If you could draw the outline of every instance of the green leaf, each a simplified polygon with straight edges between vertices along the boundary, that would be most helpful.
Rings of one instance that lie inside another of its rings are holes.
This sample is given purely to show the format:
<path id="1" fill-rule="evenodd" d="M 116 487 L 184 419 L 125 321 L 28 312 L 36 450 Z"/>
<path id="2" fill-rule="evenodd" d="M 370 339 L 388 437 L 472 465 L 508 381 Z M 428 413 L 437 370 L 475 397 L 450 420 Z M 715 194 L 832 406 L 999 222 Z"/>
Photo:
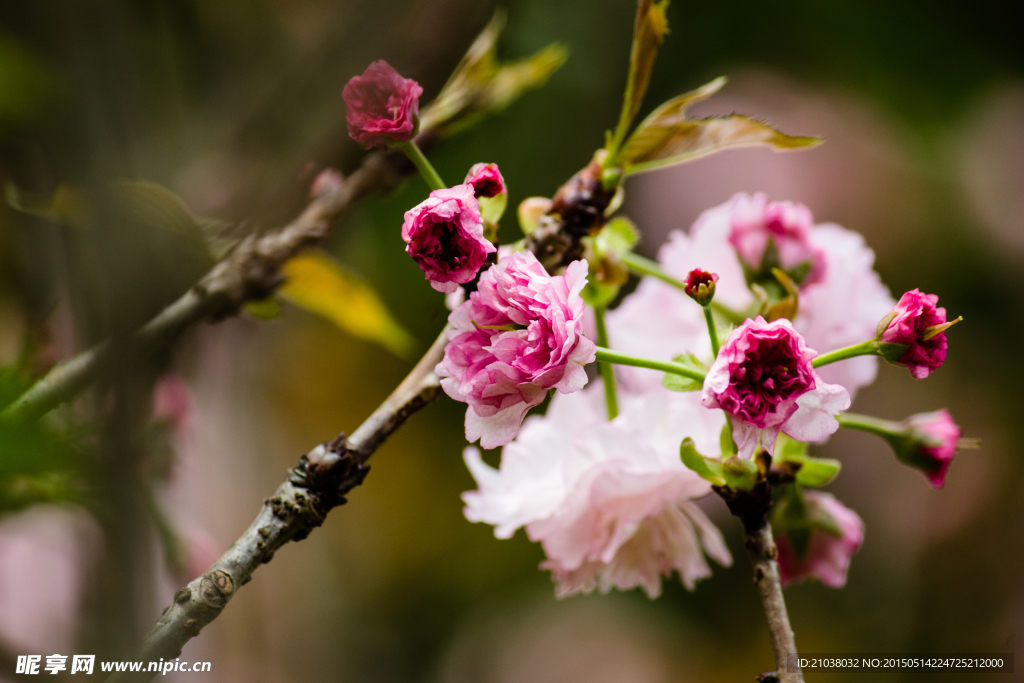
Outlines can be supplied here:
<path id="1" fill-rule="evenodd" d="M 581 296 L 586 304 L 599 308 L 605 308 L 615 299 L 619 291 L 619 285 L 607 285 L 590 278 L 581 293 Z"/>
<path id="2" fill-rule="evenodd" d="M 728 486 L 735 490 L 741 490 L 748 491 L 753 489 L 757 482 L 758 476 L 758 471 L 757 466 L 753 461 L 741 458 L 737 456 L 732 456 L 725 460 L 723 464 L 722 474 Z"/>
<path id="3" fill-rule="evenodd" d="M 635 247 L 639 240 L 639 232 L 633 222 L 624 217 L 616 217 L 603 226 L 597 237 L 597 242 L 600 253 L 604 253 L 609 251 L 618 253 L 630 251 Z"/>
<path id="4" fill-rule="evenodd" d="M 480 197 L 478 201 L 482 219 L 486 222 L 497 224 L 503 215 L 506 209 L 508 197 L 507 193 L 502 193 L 492 197 Z"/>
<path id="5" fill-rule="evenodd" d="M 774 462 L 779 463 L 790 461 L 802 461 L 806 454 L 808 447 L 808 443 L 795 440 L 784 433 L 780 432 L 775 444 L 774 453 Z"/>
<path id="6" fill-rule="evenodd" d="M 673 373 L 664 373 L 662 380 L 662 385 L 667 389 L 678 392 L 689 392 L 701 390 L 703 384 L 696 380 Z M 702 372 L 706 371 L 705 366 L 691 353 L 676 356 L 673 361 L 684 365 Z"/>
<path id="7" fill-rule="evenodd" d="M 800 460 L 800 467 L 796 473 L 796 480 L 798 484 L 807 487 L 818 487 L 826 485 L 837 476 L 841 468 L 841 464 L 838 460 L 812 457 L 805 457 Z"/>
<path id="8" fill-rule="evenodd" d="M 557 43 L 549 45 L 530 57 L 518 61 L 503 63 L 498 60 L 496 54 L 497 41 L 505 24 L 505 12 L 499 9 L 470 47 L 435 100 L 421 110 L 421 129 L 434 131 L 439 135 L 448 135 L 473 125 L 486 115 L 502 110 L 528 90 L 542 86 L 554 71 L 560 67 L 568 57 L 567 47 Z"/>
<path id="9" fill-rule="evenodd" d="M 728 457 L 737 453 L 737 448 L 732 433 L 732 427 L 730 419 L 727 416 L 720 435 L 720 445 L 723 457 Z"/>
<path id="10" fill-rule="evenodd" d="M 259 319 L 266 320 L 271 320 L 280 317 L 282 313 L 282 309 L 279 300 L 272 296 L 258 301 L 252 301 L 248 302 L 243 306 L 243 310 L 250 315 Z"/>
<path id="11" fill-rule="evenodd" d="M 640 124 L 627 141 L 620 155 L 620 161 L 626 174 L 637 173 L 672 164 L 680 163 L 730 147 L 759 144 L 767 144 L 779 149 L 789 149 L 817 145 L 821 140 L 817 138 L 788 136 L 763 123 L 742 115 L 696 119 L 685 116 L 687 107 L 714 94 L 724 85 L 726 79 L 720 78 L 700 88 L 668 101 L 653 112 Z"/>
<path id="12" fill-rule="evenodd" d="M 684 465 L 695 472 L 704 479 L 718 486 L 725 484 L 725 480 L 723 476 L 723 465 L 721 460 L 701 455 L 696 449 L 692 439 L 687 437 L 682 440 L 680 448 L 681 459 Z"/>
<path id="13" fill-rule="evenodd" d="M 323 252 L 313 251 L 301 254 L 286 263 L 283 270 L 287 280 L 279 292 L 289 301 L 327 319 L 352 336 L 375 342 L 402 358 L 412 358 L 416 344 L 412 336 L 397 322 L 371 287 L 360 278 L 347 270 Z"/>
<path id="14" fill-rule="evenodd" d="M 667 10 L 668 0 L 639 0 L 635 21 L 629 69 L 620 118 L 613 136 L 608 146 L 609 156 L 605 167 L 618 166 L 619 147 L 639 109 L 646 93 L 658 50 L 668 30 Z"/>

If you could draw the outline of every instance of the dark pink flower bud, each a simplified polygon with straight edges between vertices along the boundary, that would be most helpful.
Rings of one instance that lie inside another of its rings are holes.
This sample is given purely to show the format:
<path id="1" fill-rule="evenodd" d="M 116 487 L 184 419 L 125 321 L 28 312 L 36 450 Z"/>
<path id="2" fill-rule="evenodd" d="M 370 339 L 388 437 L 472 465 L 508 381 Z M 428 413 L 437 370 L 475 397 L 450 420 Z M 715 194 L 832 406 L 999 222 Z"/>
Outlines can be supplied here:
<path id="1" fill-rule="evenodd" d="M 962 432 L 947 410 L 942 409 L 933 412 L 914 415 L 905 421 L 902 433 L 888 439 L 893 446 L 898 458 L 905 463 L 922 471 L 934 488 L 941 488 L 944 484 L 946 476 L 960 442 Z"/>
<path id="2" fill-rule="evenodd" d="M 715 292 L 716 284 L 720 277 L 717 274 L 705 271 L 698 268 L 689 272 L 684 282 L 684 290 L 686 294 L 700 305 L 705 306 L 709 305 L 713 299 Z"/>
<path id="3" fill-rule="evenodd" d="M 446 293 L 454 292 L 459 285 L 472 281 L 485 263 L 489 254 L 497 250 L 483 235 L 483 224 L 472 186 L 464 184 L 450 188 L 433 191 L 425 201 L 406 212 L 401 234 L 407 245 L 406 251 L 417 263 L 434 289 Z"/>
<path id="4" fill-rule="evenodd" d="M 444 358 L 434 369 L 444 390 L 452 398 L 469 404 L 465 421 L 466 437 L 471 443 L 479 438 L 484 449 L 506 444 L 515 437 L 528 409 L 539 404 L 553 388 L 565 393 L 577 392 L 588 382 L 584 365 L 595 359 L 595 344 L 584 335 L 583 320 L 585 305 L 580 293 L 587 282 L 587 261 L 575 261 L 567 267 L 564 275 L 550 276 L 531 252 L 514 252 L 504 257 L 480 277 L 477 290 L 448 317 L 451 327 Z"/>
<path id="5" fill-rule="evenodd" d="M 721 409 L 733 418 L 733 435 L 741 456 L 748 457 L 759 443 L 769 453 L 774 453 L 774 445 L 780 430 L 800 442 L 821 440 L 839 429 L 836 413 L 849 407 L 851 398 L 844 387 L 825 383 L 810 364 L 818 354 L 808 347 L 787 319 L 780 319 L 769 323 L 759 316 L 748 320 L 730 334 L 704 381 L 701 403 L 708 408 Z"/>
<path id="6" fill-rule="evenodd" d="M 475 195 L 478 199 L 483 198 L 492 198 L 498 195 L 507 193 L 506 185 L 497 165 L 493 163 L 479 163 L 472 166 L 465 179 L 465 183 L 473 186 Z"/>
<path id="7" fill-rule="evenodd" d="M 945 308 L 936 307 L 938 296 L 923 293 L 916 289 L 904 294 L 896 305 L 883 320 L 885 327 L 877 339 L 884 344 L 898 345 L 895 349 L 899 356 L 892 359 L 883 347 L 883 356 L 895 364 L 908 368 L 915 379 L 923 379 L 943 364 L 947 353 L 947 343 L 945 330 L 955 322 L 947 323 Z M 902 346 L 908 347 L 904 352 Z"/>
<path id="8" fill-rule="evenodd" d="M 344 86 L 343 95 L 347 110 L 346 120 L 350 137 L 365 148 L 378 147 L 385 148 L 408 141 L 415 133 L 418 122 L 419 99 L 423 91 L 416 81 L 404 78 L 383 59 L 372 63 L 361 76 L 355 76 Z"/>
<path id="9" fill-rule="evenodd" d="M 846 582 L 848 570 L 852 557 L 862 545 L 864 537 L 864 524 L 857 514 L 845 506 L 829 494 L 817 491 L 805 491 L 803 495 L 807 509 L 807 516 L 811 523 L 809 531 L 810 536 L 802 553 L 798 553 L 790 537 L 776 529 L 777 558 L 783 586 L 812 576 L 831 588 L 842 588 Z M 829 521 L 825 525 L 819 522 L 824 518 Z"/>

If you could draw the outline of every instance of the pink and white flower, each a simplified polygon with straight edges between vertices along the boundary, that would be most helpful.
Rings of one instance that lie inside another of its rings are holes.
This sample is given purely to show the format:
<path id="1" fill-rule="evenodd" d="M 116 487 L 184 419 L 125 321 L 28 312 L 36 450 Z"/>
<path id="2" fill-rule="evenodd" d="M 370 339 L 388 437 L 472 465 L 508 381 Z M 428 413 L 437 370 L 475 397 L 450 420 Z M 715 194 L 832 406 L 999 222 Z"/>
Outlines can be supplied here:
<path id="1" fill-rule="evenodd" d="M 834 588 L 840 588 L 845 585 L 852 556 L 857 552 L 864 540 L 864 524 L 858 515 L 827 493 L 816 491 L 804 491 L 803 496 L 810 518 L 825 512 L 835 524 L 835 529 L 830 531 L 817 526 L 812 528 L 806 552 L 802 557 L 796 553 L 788 537 L 783 534 L 777 534 L 775 540 L 778 551 L 777 559 L 782 583 L 786 585 L 807 578 L 816 578 L 825 585 Z"/>
<path id="2" fill-rule="evenodd" d="M 365 148 L 378 147 L 384 148 L 409 141 L 414 135 L 418 120 L 419 99 L 423 91 L 416 81 L 404 78 L 383 59 L 372 63 L 362 75 L 353 77 L 345 86 L 342 94 L 347 109 L 346 120 L 350 137 Z"/>
<path id="3" fill-rule="evenodd" d="M 446 293 L 454 292 L 462 284 L 472 281 L 486 262 L 489 255 L 497 250 L 484 236 L 482 219 L 472 186 L 464 184 L 449 188 L 433 191 L 425 201 L 406 212 L 401 235 L 407 245 L 406 251 L 417 263 L 434 289 Z"/>
<path id="4" fill-rule="evenodd" d="M 659 393 L 640 397 L 624 397 L 621 414 L 611 423 L 604 418 L 600 384 L 575 394 L 555 396 L 547 415 L 528 417 L 517 439 L 503 449 L 500 470 L 484 464 L 476 448 L 467 448 L 465 459 L 478 484 L 478 490 L 463 494 L 467 519 L 494 524 L 497 538 L 508 538 L 523 525 L 530 539 L 541 543 L 548 557 L 541 567 L 551 570 L 559 598 L 583 591 L 642 588 L 653 598 L 661 593 L 661 578 L 677 571 L 688 590 L 711 573 L 704 553 L 726 567 L 732 560 L 719 531 L 693 501 L 710 493 L 710 485 L 680 463 L 677 447 L 683 436 L 691 436 L 705 452 L 714 453 L 723 421 L 722 413 L 703 409 L 693 395 Z"/>
<path id="5" fill-rule="evenodd" d="M 946 324 L 946 309 L 936 306 L 938 299 L 936 295 L 921 293 L 917 288 L 905 293 L 890 313 L 891 319 L 879 338 L 881 342 L 909 346 L 896 363 L 909 369 L 912 376 L 917 379 L 923 379 L 944 363 L 947 351 L 947 342 L 945 332 L 941 331 L 933 335 L 928 335 L 928 328 Z"/>
<path id="6" fill-rule="evenodd" d="M 859 234 L 830 223 L 812 226 L 803 247 L 782 250 L 787 254 L 809 252 L 822 259 L 821 276 L 804 280 L 799 292 L 799 310 L 792 324 L 810 346 L 821 353 L 849 346 L 874 337 L 878 320 L 893 306 L 893 300 L 873 269 L 874 255 Z M 670 358 L 686 350 L 710 361 L 711 349 L 703 313 L 682 291 L 654 278 L 644 278 L 634 294 L 626 298 L 618 308 L 608 312 L 606 319 L 613 348 L 651 358 Z M 657 254 L 660 266 L 682 282 L 694 267 L 719 274 L 714 301 L 740 313 L 748 311 L 755 302 L 745 278 L 743 263 L 731 241 L 735 226 L 750 223 L 749 209 L 763 204 L 748 195 L 737 195 L 733 200 L 704 212 L 695 222 L 688 235 L 675 230 Z M 862 356 L 821 368 L 820 376 L 829 383 L 841 384 L 852 394 L 875 379 L 878 359 L 873 356 Z M 653 390 L 661 386 L 659 373 L 631 368 L 619 372 L 630 390 Z M 753 259 L 754 249 L 738 239 Z M 803 216 L 806 209 L 792 211 Z"/>
<path id="7" fill-rule="evenodd" d="M 823 382 L 810 363 L 818 354 L 808 347 L 788 320 L 782 319 L 768 323 L 759 317 L 747 320 L 729 335 L 704 380 L 701 402 L 705 407 L 721 409 L 733 418 L 733 435 L 741 456 L 749 457 L 758 445 L 773 454 L 775 441 L 780 431 L 799 441 L 815 441 L 827 437 L 839 428 L 834 414 L 849 407 L 851 398 L 845 388 Z"/>
<path id="8" fill-rule="evenodd" d="M 594 361 L 596 346 L 584 335 L 583 320 L 585 306 L 580 294 L 585 285 L 588 268 L 586 261 L 572 262 L 562 276 L 550 276 L 530 252 L 515 252 L 503 258 L 480 277 L 477 290 L 449 316 L 450 331 L 444 359 L 435 370 L 446 393 L 454 399 L 470 404 L 466 414 L 466 437 L 471 443 L 479 439 L 485 449 L 506 444 L 514 438 L 528 409 L 540 403 L 551 388 L 569 394 L 579 390 L 588 382 L 584 365 Z"/>

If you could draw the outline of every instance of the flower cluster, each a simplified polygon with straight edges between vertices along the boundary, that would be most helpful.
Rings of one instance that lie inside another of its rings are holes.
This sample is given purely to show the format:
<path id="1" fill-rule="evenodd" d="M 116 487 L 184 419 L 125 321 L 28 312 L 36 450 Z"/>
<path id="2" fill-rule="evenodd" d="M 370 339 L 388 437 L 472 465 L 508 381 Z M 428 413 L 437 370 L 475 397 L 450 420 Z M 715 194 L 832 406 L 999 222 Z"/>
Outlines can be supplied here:
<path id="1" fill-rule="evenodd" d="M 655 264 L 644 265 L 626 254 L 636 238 L 621 226 L 583 236 L 580 251 L 653 275 L 605 317 L 604 308 L 618 292 L 616 283 L 588 289 L 595 316 L 585 323 L 584 291 L 592 265 L 580 259 L 551 274 L 522 244 L 496 248 L 497 225 L 507 202 L 507 187 L 497 164 L 474 164 L 461 184 L 447 188 L 413 143 L 420 87 L 379 61 L 345 87 L 350 135 L 365 146 L 401 145 L 434 189 L 426 200 L 406 212 L 400 236 L 432 287 L 447 294 L 452 308 L 444 357 L 434 370 L 446 394 L 466 404 L 465 437 L 485 448 L 504 447 L 499 468 L 488 467 L 474 446 L 464 452 L 478 489 L 464 494 L 466 518 L 494 525 L 497 538 L 509 538 L 519 527 L 543 547 L 559 595 L 640 587 L 652 598 L 661 592 L 662 578 L 677 572 L 688 589 L 711 572 L 707 557 L 727 566 L 732 558 L 717 528 L 694 501 L 716 490 L 733 506 L 740 496 L 785 485 L 773 513 L 780 574 L 784 584 L 811 576 L 834 588 L 845 584 L 850 560 L 864 540 L 861 518 L 829 494 L 813 490 L 834 478 L 839 463 L 809 457 L 806 444 L 825 440 L 843 424 L 887 438 L 900 460 L 922 470 L 933 485 L 941 487 L 960 441 L 960 429 L 945 410 L 916 416 L 898 424 L 846 412 L 858 389 L 874 381 L 879 354 L 923 379 L 943 364 L 949 323 L 935 296 L 912 290 L 895 303 L 873 268 L 874 255 L 860 236 L 837 225 L 817 224 L 806 206 L 743 193 L 701 215 L 688 234 L 673 232 Z M 525 231 L 536 229 L 551 200 L 524 202 L 519 212 Z M 594 361 L 625 364 L 617 373 L 602 365 L 600 382 L 589 383 L 585 366 Z M 557 388 L 545 416 L 525 416 Z M 584 331 L 591 326 L 611 348 L 598 348 Z M 545 230 L 559 227 L 552 217 Z"/>

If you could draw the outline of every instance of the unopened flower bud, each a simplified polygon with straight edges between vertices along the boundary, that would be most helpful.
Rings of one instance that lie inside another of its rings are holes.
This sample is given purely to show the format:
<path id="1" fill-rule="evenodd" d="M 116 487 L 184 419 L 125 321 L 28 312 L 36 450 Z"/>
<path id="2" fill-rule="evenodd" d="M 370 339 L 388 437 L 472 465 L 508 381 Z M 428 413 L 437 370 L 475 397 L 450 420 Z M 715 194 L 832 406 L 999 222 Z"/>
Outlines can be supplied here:
<path id="1" fill-rule="evenodd" d="M 934 488 L 941 488 L 944 484 L 947 473 L 961 441 L 961 431 L 947 410 L 942 409 L 932 412 L 913 415 L 903 422 L 903 429 L 887 439 L 893 447 L 898 458 L 903 462 L 922 471 Z"/>
<path id="2" fill-rule="evenodd" d="M 946 357 L 947 345 L 945 330 L 961 319 L 947 322 L 945 308 L 936 307 L 938 296 L 923 293 L 916 289 L 904 294 L 896 305 L 879 323 L 877 334 L 881 355 L 893 364 L 908 368 L 915 379 L 922 379 L 941 366 Z"/>
<path id="3" fill-rule="evenodd" d="M 698 268 L 689 272 L 684 282 L 686 294 L 700 305 L 705 306 L 709 305 L 713 299 L 715 294 L 716 283 L 720 277 L 717 274 L 705 271 Z"/>
<path id="4" fill-rule="evenodd" d="M 497 165 L 492 163 L 479 163 L 472 166 L 464 182 L 473 187 L 475 196 L 478 200 L 482 217 L 486 223 L 496 224 L 504 213 L 507 202 L 507 187 Z"/>

